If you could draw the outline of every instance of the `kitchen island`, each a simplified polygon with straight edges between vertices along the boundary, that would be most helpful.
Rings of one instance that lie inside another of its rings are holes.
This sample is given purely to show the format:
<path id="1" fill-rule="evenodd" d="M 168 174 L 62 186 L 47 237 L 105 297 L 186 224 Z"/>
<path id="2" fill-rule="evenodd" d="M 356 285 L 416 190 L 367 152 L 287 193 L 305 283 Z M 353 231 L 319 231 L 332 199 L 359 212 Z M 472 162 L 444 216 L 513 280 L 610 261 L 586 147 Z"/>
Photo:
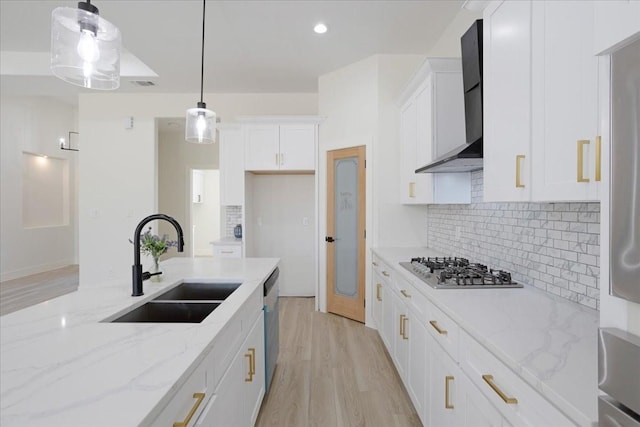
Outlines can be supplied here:
<path id="1" fill-rule="evenodd" d="M 252 326 L 243 320 L 256 318 L 253 329 L 262 324 L 262 286 L 280 260 L 271 258 L 216 259 L 212 258 L 174 258 L 161 263 L 164 271 L 161 282 L 144 281 L 144 297 L 131 297 L 131 282 L 126 280 L 97 283 L 81 283 L 78 291 L 5 316 L 0 318 L 0 422 L 3 427 L 16 426 L 144 426 L 165 423 L 166 411 L 175 409 L 180 416 L 172 421 L 182 421 L 187 415 L 176 396 L 202 370 L 208 400 L 217 382 L 224 382 L 235 365 L 232 350 L 240 347 L 241 341 L 235 340 L 235 335 L 248 334 Z M 223 281 L 243 283 L 224 302 L 200 323 L 113 323 L 103 322 L 142 304 L 184 281 Z M 254 359 L 250 372 L 260 368 L 261 362 Z M 201 405 L 194 419 L 204 410 L 205 405 Z M 244 352 L 240 351 L 240 362 L 244 361 Z"/>
<path id="2" fill-rule="evenodd" d="M 431 257 L 444 255 L 425 248 L 374 248 L 373 253 L 374 304 L 373 311 L 376 325 L 419 413 L 422 407 L 424 425 L 486 425 L 544 425 L 563 426 L 568 425 L 597 426 L 597 335 L 599 319 L 597 311 L 528 286 L 518 289 L 434 289 L 398 264 L 417 256 Z M 423 363 L 418 360 L 416 371 L 412 371 L 412 356 L 421 351 L 425 360 L 434 368 L 431 374 L 423 372 Z"/>

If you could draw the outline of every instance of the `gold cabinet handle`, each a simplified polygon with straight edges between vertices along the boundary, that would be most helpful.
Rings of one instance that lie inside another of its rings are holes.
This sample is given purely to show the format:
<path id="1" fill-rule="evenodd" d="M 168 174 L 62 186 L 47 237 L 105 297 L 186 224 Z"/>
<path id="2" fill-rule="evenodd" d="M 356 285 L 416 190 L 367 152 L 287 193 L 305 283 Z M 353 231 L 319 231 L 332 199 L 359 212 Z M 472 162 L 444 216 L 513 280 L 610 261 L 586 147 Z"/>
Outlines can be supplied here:
<path id="1" fill-rule="evenodd" d="M 590 144 L 590 140 L 578 140 L 577 143 L 577 182 L 583 182 L 585 183 L 590 181 L 589 178 L 585 178 L 583 175 L 584 163 L 584 146 Z"/>
<path id="2" fill-rule="evenodd" d="M 411 295 L 407 293 L 407 291 L 406 290 L 402 290 L 400 291 L 403 296 L 407 298 L 411 298 Z"/>
<path id="3" fill-rule="evenodd" d="M 390 275 L 387 271 L 382 271 L 382 274 L 387 277 L 391 276 Z"/>
<path id="4" fill-rule="evenodd" d="M 255 348 L 249 348 L 249 353 L 245 353 L 245 357 L 249 358 L 249 369 L 248 376 L 249 377 L 245 378 L 245 382 L 252 382 L 254 376 L 256 372 L 255 371 Z"/>
<path id="5" fill-rule="evenodd" d="M 281 153 L 280 156 L 280 165 L 282 166 L 284 163 L 284 153 Z"/>
<path id="6" fill-rule="evenodd" d="M 411 198 L 415 198 L 415 182 L 409 182 L 409 197 Z"/>
<path id="7" fill-rule="evenodd" d="M 599 182 L 600 180 L 601 182 L 601 171 L 602 149 L 602 145 L 601 136 L 597 136 L 596 139 L 596 146 L 595 161 L 596 165 L 595 176 L 595 181 Z"/>
<path id="8" fill-rule="evenodd" d="M 404 337 L 404 321 L 405 315 L 400 315 L 399 326 L 399 335 L 403 337 Z"/>
<path id="9" fill-rule="evenodd" d="M 524 188 L 525 186 L 521 181 L 521 162 L 525 159 L 525 155 L 516 155 L 516 166 L 515 187 L 518 188 Z"/>
<path id="10" fill-rule="evenodd" d="M 442 329 L 438 326 L 437 321 L 431 320 L 429 322 L 434 329 L 440 334 L 442 335 L 446 335 L 448 333 L 447 331 Z"/>
<path id="11" fill-rule="evenodd" d="M 380 290 L 381 292 L 381 288 L 382 286 L 379 282 L 377 285 L 376 293 L 376 297 L 378 301 L 382 301 Z"/>
<path id="12" fill-rule="evenodd" d="M 189 423 L 205 397 L 205 393 L 193 393 L 193 397 L 196 401 L 184 420 L 181 422 L 174 422 L 173 427 L 186 427 Z"/>
<path id="13" fill-rule="evenodd" d="M 276 166 L 279 166 L 279 153 L 275 153 L 275 162 Z"/>
<path id="14" fill-rule="evenodd" d="M 376 266 L 377 268 L 378 264 L 378 263 L 374 261 L 372 262 L 373 266 Z"/>
<path id="15" fill-rule="evenodd" d="M 445 376 L 445 409 L 454 409 L 454 404 L 453 406 L 450 402 L 450 381 L 454 381 L 454 376 Z"/>
<path id="16" fill-rule="evenodd" d="M 233 254 L 233 251 L 231 250 L 221 250 L 221 253 L 224 254 Z"/>
<path id="17" fill-rule="evenodd" d="M 491 387 L 494 392 L 496 392 L 503 401 L 508 404 L 517 404 L 519 401 L 515 398 L 507 396 L 493 381 L 493 376 L 486 374 L 482 375 L 482 379 Z"/>
<path id="18" fill-rule="evenodd" d="M 405 323 L 408 319 L 407 315 L 406 317 L 405 315 L 404 318 L 402 320 L 403 327 L 402 330 L 402 338 L 406 340 L 408 340 L 408 335 L 406 335 L 406 323 Z"/>

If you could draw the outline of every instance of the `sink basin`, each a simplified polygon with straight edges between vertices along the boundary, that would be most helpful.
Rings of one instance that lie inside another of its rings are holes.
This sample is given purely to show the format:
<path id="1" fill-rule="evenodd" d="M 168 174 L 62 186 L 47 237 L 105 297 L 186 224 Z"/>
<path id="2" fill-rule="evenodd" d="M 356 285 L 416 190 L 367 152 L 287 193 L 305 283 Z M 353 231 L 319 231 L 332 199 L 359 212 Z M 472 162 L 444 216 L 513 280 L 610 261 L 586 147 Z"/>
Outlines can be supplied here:
<path id="1" fill-rule="evenodd" d="M 183 283 L 155 298 L 154 301 L 205 301 L 223 301 L 241 285 L 241 283 L 204 283 L 190 282 L 188 283 Z"/>
<path id="2" fill-rule="evenodd" d="M 213 302 L 192 302 L 188 303 L 174 302 L 162 302 L 150 301 L 143 305 L 111 321 L 111 322 L 128 323 L 148 322 L 151 323 L 201 323 L 221 303 Z"/>

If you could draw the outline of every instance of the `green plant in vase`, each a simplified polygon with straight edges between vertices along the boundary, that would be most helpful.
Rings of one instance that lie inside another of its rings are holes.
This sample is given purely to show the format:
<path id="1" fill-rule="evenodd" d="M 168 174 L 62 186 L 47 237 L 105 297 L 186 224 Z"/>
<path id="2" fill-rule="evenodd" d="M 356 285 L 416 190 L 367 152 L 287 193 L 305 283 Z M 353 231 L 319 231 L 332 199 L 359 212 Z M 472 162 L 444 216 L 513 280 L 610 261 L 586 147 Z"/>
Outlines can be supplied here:
<path id="1" fill-rule="evenodd" d="M 153 264 L 150 272 L 155 273 L 160 271 L 159 264 L 159 257 L 168 251 L 169 247 L 177 247 L 177 241 L 168 240 L 166 233 L 161 237 L 151 233 L 151 227 L 149 227 L 147 231 L 140 235 L 140 249 L 142 254 L 151 256 L 153 260 Z M 160 281 L 162 276 L 156 275 L 151 277 L 150 281 Z M 134 243 L 130 240 L 131 243 Z"/>

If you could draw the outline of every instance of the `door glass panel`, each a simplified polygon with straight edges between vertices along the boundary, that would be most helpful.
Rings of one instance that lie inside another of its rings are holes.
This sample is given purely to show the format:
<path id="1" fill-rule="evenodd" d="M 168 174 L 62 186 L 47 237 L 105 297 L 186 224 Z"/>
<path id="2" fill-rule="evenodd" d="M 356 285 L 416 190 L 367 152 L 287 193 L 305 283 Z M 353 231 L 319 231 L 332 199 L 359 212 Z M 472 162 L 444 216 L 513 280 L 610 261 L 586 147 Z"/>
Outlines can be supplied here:
<path id="1" fill-rule="evenodd" d="M 358 157 L 350 157 L 334 161 L 335 173 L 334 205 L 335 231 L 334 293 L 338 295 L 355 298 L 358 292 L 358 264 L 357 260 L 358 244 L 357 238 L 358 222 Z"/>

